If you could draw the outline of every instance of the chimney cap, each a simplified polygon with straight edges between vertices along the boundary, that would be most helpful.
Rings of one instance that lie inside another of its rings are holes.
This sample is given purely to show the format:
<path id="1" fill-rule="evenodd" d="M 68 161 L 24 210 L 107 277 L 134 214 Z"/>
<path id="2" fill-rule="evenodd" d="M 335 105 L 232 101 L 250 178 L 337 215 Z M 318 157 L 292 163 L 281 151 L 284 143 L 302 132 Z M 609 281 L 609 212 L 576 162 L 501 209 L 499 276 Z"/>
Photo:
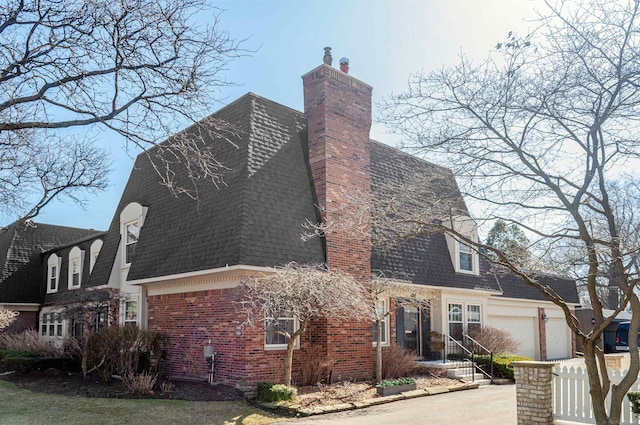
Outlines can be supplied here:
<path id="1" fill-rule="evenodd" d="M 325 47 L 324 50 L 324 55 L 323 60 L 324 64 L 331 66 L 332 64 L 332 60 L 331 47 Z"/>
<path id="2" fill-rule="evenodd" d="M 349 65 L 349 58 L 345 57 L 342 57 L 339 62 L 341 66 L 342 65 Z"/>

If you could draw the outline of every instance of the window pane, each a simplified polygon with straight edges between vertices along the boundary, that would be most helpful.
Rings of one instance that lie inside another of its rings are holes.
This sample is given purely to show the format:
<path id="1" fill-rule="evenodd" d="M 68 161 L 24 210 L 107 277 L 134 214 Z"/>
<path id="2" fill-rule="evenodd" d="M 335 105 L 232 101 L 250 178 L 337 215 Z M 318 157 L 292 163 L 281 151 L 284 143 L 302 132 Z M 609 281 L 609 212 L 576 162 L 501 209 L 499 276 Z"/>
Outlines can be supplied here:
<path id="1" fill-rule="evenodd" d="M 135 301 L 127 301 L 125 305 L 125 321 L 136 321 L 137 319 L 137 302 Z"/>
<path id="2" fill-rule="evenodd" d="M 461 323 L 451 323 L 450 321 L 449 326 L 449 336 L 459 341 L 462 340 L 463 330 L 463 324 Z"/>
<path id="3" fill-rule="evenodd" d="M 277 320 L 265 320 L 265 343 L 268 345 L 276 345 L 287 344 L 289 339 L 284 333 L 291 335 L 294 331 L 295 322 L 293 318 L 282 317 Z"/>
<path id="4" fill-rule="evenodd" d="M 460 270 L 465 270 L 471 272 L 473 271 L 473 259 L 472 255 L 461 251 L 460 254 Z"/>
<path id="5" fill-rule="evenodd" d="M 471 322 L 475 323 L 481 323 L 480 306 L 478 305 L 468 305 L 467 308 L 467 320 L 470 324 Z"/>
<path id="6" fill-rule="evenodd" d="M 139 233 L 139 228 L 137 220 L 136 222 L 130 223 L 126 225 L 126 242 L 127 244 L 134 243 L 138 241 Z"/>
<path id="7" fill-rule="evenodd" d="M 452 322 L 462 322 L 462 304 L 449 304 L 449 321 Z"/>

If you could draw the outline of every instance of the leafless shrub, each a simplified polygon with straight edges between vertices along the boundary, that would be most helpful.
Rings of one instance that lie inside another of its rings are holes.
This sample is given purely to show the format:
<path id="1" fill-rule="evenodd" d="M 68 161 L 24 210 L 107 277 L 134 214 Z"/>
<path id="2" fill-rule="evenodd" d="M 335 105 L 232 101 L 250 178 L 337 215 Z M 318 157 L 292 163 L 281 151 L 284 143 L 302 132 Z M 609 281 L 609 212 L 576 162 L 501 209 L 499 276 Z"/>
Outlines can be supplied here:
<path id="1" fill-rule="evenodd" d="M 5 308 L 4 307 L 0 307 L 0 331 L 1 331 L 6 328 L 14 322 L 17 317 L 19 313 Z"/>
<path id="2" fill-rule="evenodd" d="M 175 385 L 172 383 L 168 381 L 165 381 L 160 384 L 160 388 L 161 394 L 165 395 L 171 393 L 175 390 Z"/>
<path id="3" fill-rule="evenodd" d="M 505 353 L 515 353 L 520 346 L 519 342 L 513 339 L 512 335 L 508 331 L 488 326 L 484 326 L 481 330 L 471 333 L 471 337 L 477 341 L 482 345 L 494 353 L 500 354 Z"/>
<path id="4" fill-rule="evenodd" d="M 314 348 L 313 347 L 302 362 L 302 385 L 305 386 L 314 385 L 327 380 L 329 369 L 331 364 L 327 359 L 326 353 L 323 353 L 319 348 Z"/>
<path id="5" fill-rule="evenodd" d="M 415 357 L 415 353 L 405 349 L 393 343 L 389 348 L 390 349 L 383 351 L 382 374 L 383 379 L 394 379 L 410 375 L 416 367 Z"/>
<path id="6" fill-rule="evenodd" d="M 121 376 L 123 386 L 127 389 L 129 393 L 133 394 L 150 395 L 154 393 L 153 389 L 157 380 L 158 375 L 156 374 L 146 373 L 136 374 L 132 372 L 128 372 Z"/>
<path id="7" fill-rule="evenodd" d="M 28 330 L 20 333 L 8 334 L 0 335 L 0 346 L 9 350 L 37 352 L 41 357 L 64 357 L 65 355 L 62 349 L 57 347 L 50 341 L 41 336 L 36 330 Z"/>

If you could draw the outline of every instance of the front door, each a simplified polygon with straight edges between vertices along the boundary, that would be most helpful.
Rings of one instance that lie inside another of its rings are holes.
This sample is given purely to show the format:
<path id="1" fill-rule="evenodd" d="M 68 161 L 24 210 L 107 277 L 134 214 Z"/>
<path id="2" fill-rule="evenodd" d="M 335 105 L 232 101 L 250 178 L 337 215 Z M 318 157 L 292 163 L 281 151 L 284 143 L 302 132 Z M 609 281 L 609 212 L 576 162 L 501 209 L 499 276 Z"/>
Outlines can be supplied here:
<path id="1" fill-rule="evenodd" d="M 428 346 L 429 338 L 428 338 L 430 327 L 428 311 L 410 306 L 407 306 L 397 309 L 396 315 L 397 335 L 397 344 L 406 349 L 415 352 L 417 357 L 423 357 L 428 354 L 429 350 Z"/>

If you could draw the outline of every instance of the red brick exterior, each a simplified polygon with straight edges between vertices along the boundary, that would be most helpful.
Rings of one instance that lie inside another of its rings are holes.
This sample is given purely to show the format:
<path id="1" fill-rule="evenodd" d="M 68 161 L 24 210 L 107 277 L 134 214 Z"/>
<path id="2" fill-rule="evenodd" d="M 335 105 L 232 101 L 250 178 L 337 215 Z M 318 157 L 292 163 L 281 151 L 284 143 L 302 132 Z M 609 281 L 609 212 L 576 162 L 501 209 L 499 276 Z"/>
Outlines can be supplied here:
<path id="1" fill-rule="evenodd" d="M 350 76 L 327 65 L 322 65 L 303 76 L 305 113 L 308 126 L 309 158 L 318 204 L 325 208 L 328 222 L 349 220 L 349 211 L 344 207 L 351 205 L 355 208 L 357 203 L 368 204 L 370 200 L 370 170 L 371 87 Z M 328 357 L 332 362 L 333 376 L 338 379 L 353 378 L 370 378 L 373 368 L 372 347 L 372 324 L 369 320 L 353 323 L 342 323 L 329 320 L 326 324 L 326 331 L 318 329 L 325 340 L 320 343 L 326 348 Z M 325 237 L 327 266 L 348 272 L 366 284 L 371 278 L 370 257 L 372 247 L 369 231 L 356 234 L 329 234 Z"/>
<path id="2" fill-rule="evenodd" d="M 264 328 L 261 323 L 252 327 L 240 325 L 246 320 L 237 310 L 234 303 L 239 297 L 238 288 L 148 296 L 148 328 L 170 335 L 170 345 L 166 368 L 167 375 L 205 379 L 208 371 L 203 351 L 210 340 L 215 352 L 215 380 L 230 383 L 246 382 L 251 384 L 262 381 L 282 382 L 285 350 L 264 350 Z M 341 220 L 338 212 L 349 198 L 368 204 L 370 193 L 370 166 L 371 87 L 327 65 L 322 65 L 303 77 L 306 113 L 308 125 L 310 162 L 318 203 L 326 207 L 329 220 Z M 300 347 L 294 354 L 293 382 L 300 382 L 304 363 L 314 357 L 325 356 L 329 362 L 333 381 L 347 378 L 370 379 L 373 373 L 372 322 L 367 320 L 356 323 L 343 323 L 329 320 L 312 323 L 301 338 Z M 366 284 L 371 276 L 370 263 L 371 241 L 367 231 L 367 236 L 331 235 L 326 240 L 328 266 L 349 272 Z"/>
<path id="3" fill-rule="evenodd" d="M 11 325 L 5 329 L 4 328 L 4 332 L 9 333 L 19 333 L 29 329 L 36 329 L 37 321 L 37 312 L 33 311 L 19 311 L 19 314 Z"/>
<path id="4" fill-rule="evenodd" d="M 539 333 L 540 355 L 540 360 L 547 360 L 547 353 L 546 332 L 546 324 L 544 320 L 543 321 L 543 316 L 545 312 L 544 308 L 538 307 L 538 321 Z"/>

